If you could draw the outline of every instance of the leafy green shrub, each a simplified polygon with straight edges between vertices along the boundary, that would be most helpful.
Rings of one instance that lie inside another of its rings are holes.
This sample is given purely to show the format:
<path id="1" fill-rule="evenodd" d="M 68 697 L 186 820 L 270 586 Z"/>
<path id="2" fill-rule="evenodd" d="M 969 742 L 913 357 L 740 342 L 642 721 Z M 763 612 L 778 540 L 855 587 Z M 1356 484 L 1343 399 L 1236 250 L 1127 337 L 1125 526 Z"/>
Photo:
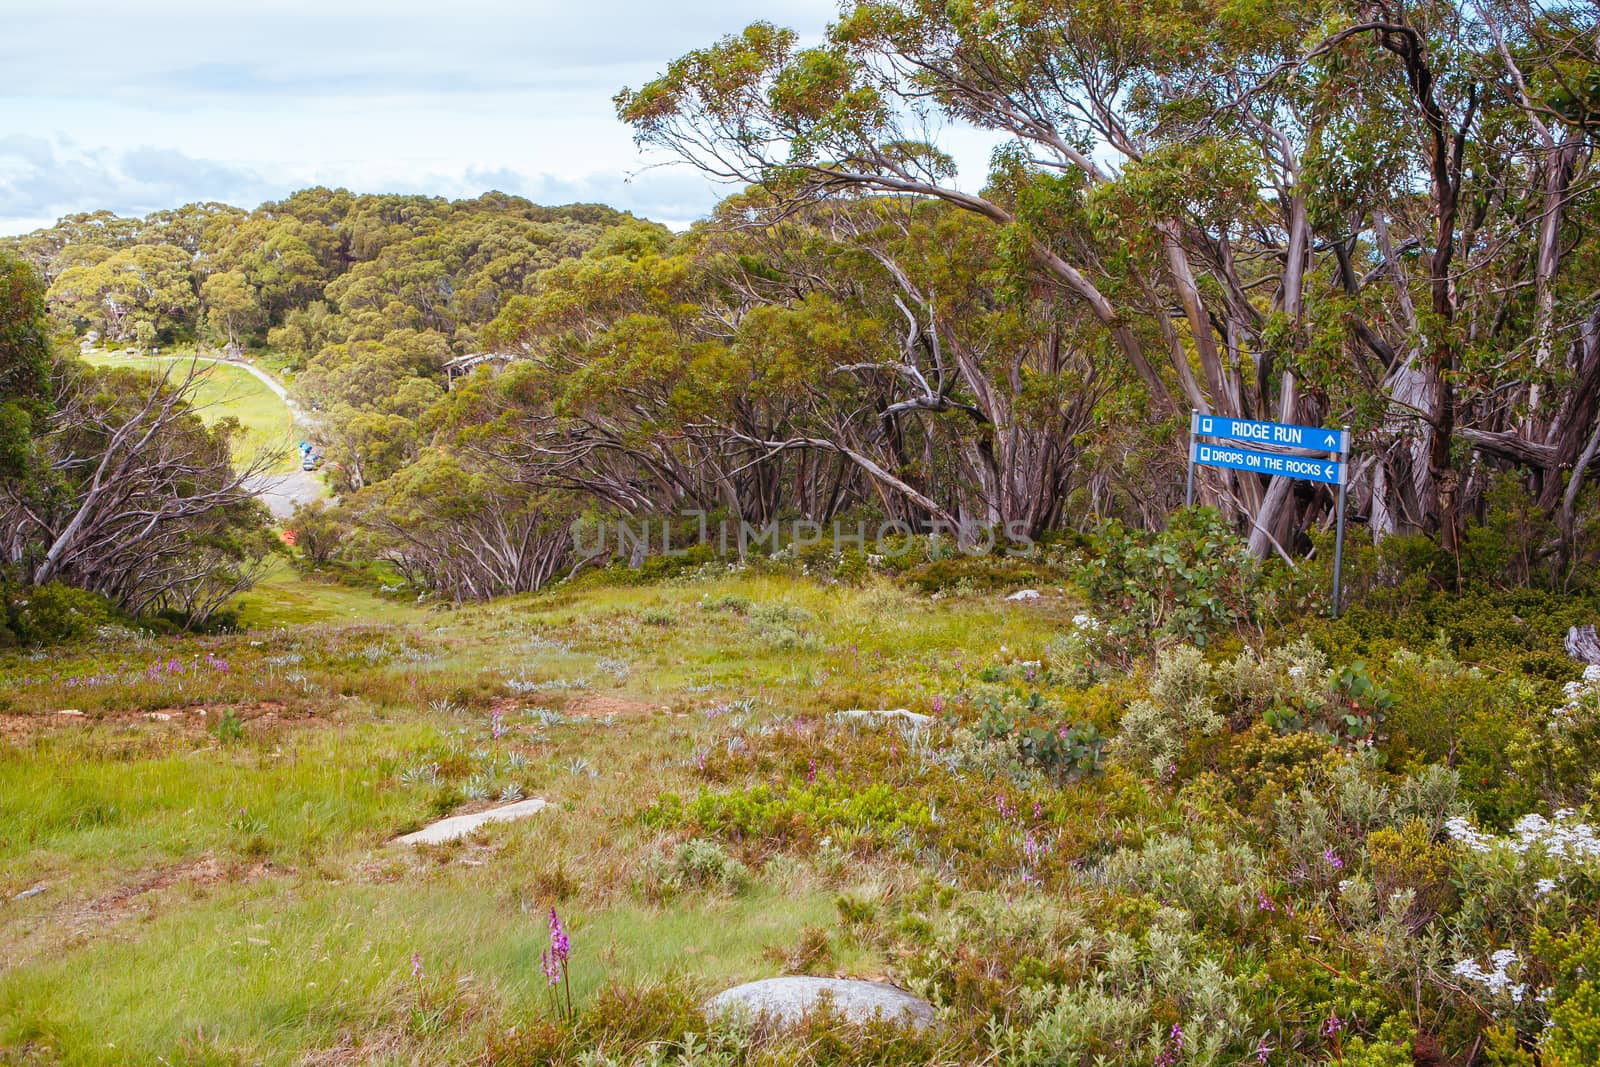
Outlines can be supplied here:
<path id="1" fill-rule="evenodd" d="M 242 740 L 244 736 L 244 731 L 242 723 L 232 709 L 225 709 L 211 726 L 211 733 L 222 743 L 229 744 Z"/>
<path id="2" fill-rule="evenodd" d="M 679 844 L 672 860 L 672 873 L 678 885 L 717 889 L 724 892 L 737 893 L 746 888 L 752 879 L 744 863 L 729 855 L 718 842 L 697 838 Z"/>
<path id="3" fill-rule="evenodd" d="M 1035 692 L 1032 704 L 1023 709 L 1014 699 L 1004 704 L 990 703 L 982 707 L 982 716 L 974 731 L 978 739 L 989 744 L 1003 744 L 1009 749 L 1012 757 L 1028 768 L 1061 781 L 1072 781 L 1101 772 L 1106 741 L 1091 723 L 1062 721 L 1049 715 L 1039 722 L 1044 706 Z"/>
<path id="4" fill-rule="evenodd" d="M 779 602 L 765 602 L 754 605 L 749 611 L 749 621 L 767 647 L 784 651 L 813 650 L 821 648 L 821 642 L 808 628 L 815 620 L 811 613 L 792 605 Z"/>
<path id="5" fill-rule="evenodd" d="M 1046 572 L 1037 561 L 993 555 L 959 555 L 951 558 L 935 560 L 921 564 L 907 571 L 901 579 L 908 585 L 924 593 L 951 591 L 978 592 L 1026 586 L 1036 586 L 1058 581 L 1059 577 Z"/>
<path id="6" fill-rule="evenodd" d="M 1424 652 L 1407 649 L 1396 652 L 1389 662 L 1384 681 L 1394 698 L 1389 713 L 1389 726 L 1393 751 L 1418 762 L 1442 761 L 1456 758 L 1461 746 L 1463 732 L 1473 720 L 1502 706 L 1509 697 L 1519 702 L 1537 700 L 1537 694 L 1521 684 L 1507 685 L 1505 680 L 1492 681 L 1481 669 L 1463 664 L 1447 649 L 1437 645 Z"/>
<path id="7" fill-rule="evenodd" d="M 96 594 L 58 583 L 49 584 L 24 589 L 12 588 L 2 590 L 4 614 L 0 619 L 0 644 L 51 645 L 80 641 L 93 636 L 101 626 L 126 626 L 130 620 L 108 600 Z"/>
<path id="8" fill-rule="evenodd" d="M 1114 521 L 1095 531 L 1089 554 L 1075 570 L 1074 578 L 1116 632 L 1157 644 L 1179 639 L 1203 646 L 1217 634 L 1257 628 L 1279 596 L 1264 567 L 1213 509 L 1198 508 L 1177 513 L 1162 532 L 1134 530 Z"/>
<path id="9" fill-rule="evenodd" d="M 1208 689 L 1213 671 L 1198 648 L 1186 645 L 1161 652 L 1148 699 L 1136 700 L 1123 717 L 1116 737 L 1111 744 L 1112 757 L 1128 766 L 1140 768 L 1159 778 L 1169 778 L 1192 740 L 1221 731 L 1225 722 L 1216 711 Z"/>
<path id="10" fill-rule="evenodd" d="M 1497 671 L 1519 675 L 1532 681 L 1545 680 L 1551 700 L 1559 693 L 1561 683 L 1576 678 L 1581 670 L 1563 652 L 1567 629 L 1600 620 L 1600 599 L 1590 594 L 1561 596 L 1533 588 L 1502 592 L 1473 588 L 1454 595 L 1436 591 L 1399 605 L 1377 592 L 1365 602 L 1353 605 L 1338 621 L 1322 621 L 1307 633 L 1333 662 L 1385 663 L 1400 649 L 1428 650 L 1435 655 L 1446 652 L 1463 664 L 1493 664 Z"/>
<path id="11" fill-rule="evenodd" d="M 1541 1062 L 1548 1067 L 1576 1067 L 1600 1062 L 1600 925 L 1592 918 L 1586 918 L 1578 929 L 1558 933 L 1542 926 L 1534 931 L 1531 952 L 1551 970 L 1552 986 L 1548 1000 L 1550 1007 L 1550 1026 L 1540 1042 Z"/>
<path id="12" fill-rule="evenodd" d="M 1452 848 L 1435 840 L 1433 831 L 1420 817 L 1412 816 L 1399 827 L 1382 827 L 1367 836 L 1366 846 L 1373 885 L 1379 902 L 1388 902 L 1400 891 L 1410 890 L 1411 913 L 1406 917 L 1409 924 L 1418 925 L 1453 908 L 1457 894 L 1452 883 Z"/>
<path id="13" fill-rule="evenodd" d="M 754 602 L 751 598 L 743 595 L 730 593 L 721 595 L 715 598 L 703 599 L 700 603 L 700 608 L 705 611 L 714 612 L 723 612 L 743 616 L 749 614 Z"/>
<path id="14" fill-rule="evenodd" d="M 1379 734 L 1394 703 L 1392 694 L 1374 682 L 1365 663 L 1358 662 L 1341 668 L 1334 679 L 1335 690 L 1343 700 L 1344 706 L 1335 725 L 1336 732 L 1353 741 L 1370 745 L 1379 739 Z"/>
<path id="15" fill-rule="evenodd" d="M 607 584 L 625 586 L 646 585 L 681 576 L 718 561 L 716 544 L 696 543 L 697 527 L 691 524 L 680 526 L 672 532 L 670 542 L 673 547 L 670 552 L 652 552 L 643 556 L 635 567 L 630 560 L 615 562 L 601 570 L 601 580 Z M 661 530 L 657 525 L 651 535 L 659 539 Z"/>
<path id="16" fill-rule="evenodd" d="M 1501 740 L 1513 742 L 1512 765 L 1521 777 L 1534 784 L 1545 801 L 1555 808 L 1584 805 L 1600 795 L 1600 683 L 1575 683 L 1568 701 L 1546 711 L 1542 709 L 1526 731 Z"/>

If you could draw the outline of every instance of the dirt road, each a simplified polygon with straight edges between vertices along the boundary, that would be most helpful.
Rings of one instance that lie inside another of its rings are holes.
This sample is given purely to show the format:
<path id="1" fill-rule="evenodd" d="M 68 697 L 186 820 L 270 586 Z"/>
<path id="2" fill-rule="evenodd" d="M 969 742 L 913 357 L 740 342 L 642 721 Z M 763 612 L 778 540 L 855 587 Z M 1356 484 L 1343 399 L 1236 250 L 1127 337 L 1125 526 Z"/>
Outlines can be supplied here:
<path id="1" fill-rule="evenodd" d="M 330 495 L 320 473 L 296 470 L 286 473 L 259 476 L 249 483 L 251 489 L 267 506 L 273 517 L 280 520 L 289 518 L 299 504 L 312 502 Z M 215 357 L 216 361 L 238 366 L 257 379 L 280 399 L 288 409 L 294 422 L 308 434 L 315 429 L 316 419 L 289 396 L 284 386 L 274 377 L 253 364 L 242 359 Z"/>
<path id="2" fill-rule="evenodd" d="M 251 491 L 266 504 L 273 517 L 280 520 L 290 518 L 298 504 L 310 502 L 330 496 L 319 473 L 297 470 L 288 473 L 262 475 L 250 480 L 247 484 Z"/>

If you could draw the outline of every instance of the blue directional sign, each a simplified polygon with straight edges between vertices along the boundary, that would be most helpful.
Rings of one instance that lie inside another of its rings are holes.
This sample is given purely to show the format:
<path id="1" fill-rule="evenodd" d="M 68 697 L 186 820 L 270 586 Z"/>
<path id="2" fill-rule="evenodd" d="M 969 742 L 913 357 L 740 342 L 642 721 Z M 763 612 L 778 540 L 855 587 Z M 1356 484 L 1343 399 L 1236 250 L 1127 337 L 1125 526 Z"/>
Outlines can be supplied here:
<path id="1" fill-rule="evenodd" d="M 1332 485 L 1343 485 L 1345 476 L 1345 464 L 1333 460 L 1266 452 L 1226 445 L 1218 445 L 1205 442 L 1195 442 L 1192 447 L 1192 461 L 1203 466 L 1228 468 L 1275 476 L 1289 477 Z"/>
<path id="2" fill-rule="evenodd" d="M 1342 562 L 1346 517 L 1346 486 L 1348 474 L 1349 436 L 1348 428 L 1332 429 L 1238 419 L 1192 412 L 1191 421 L 1186 506 L 1194 506 L 1196 466 L 1233 469 L 1269 476 L 1291 478 L 1336 486 L 1336 528 L 1333 576 L 1333 617 L 1339 617 L 1342 598 Z M 1230 442 L 1247 442 L 1260 448 L 1243 447 Z"/>
<path id="3" fill-rule="evenodd" d="M 1192 432 L 1199 436 L 1244 441 L 1272 446 L 1296 448 L 1343 455 L 1349 452 L 1349 431 L 1237 419 L 1226 417 L 1200 414 L 1196 412 L 1192 420 Z"/>

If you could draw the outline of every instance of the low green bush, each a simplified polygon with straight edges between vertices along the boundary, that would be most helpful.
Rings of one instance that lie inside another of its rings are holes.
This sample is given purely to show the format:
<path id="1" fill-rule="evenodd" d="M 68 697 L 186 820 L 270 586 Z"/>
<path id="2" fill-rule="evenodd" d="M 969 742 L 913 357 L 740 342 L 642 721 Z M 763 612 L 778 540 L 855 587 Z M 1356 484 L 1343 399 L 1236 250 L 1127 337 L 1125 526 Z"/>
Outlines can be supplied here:
<path id="1" fill-rule="evenodd" d="M 4 612 L 0 619 L 0 645 L 52 645 L 80 641 L 93 636 L 103 626 L 131 626 L 130 618 L 104 597 L 60 583 L 49 583 L 42 586 L 26 588 L 0 586 Z"/>
<path id="2" fill-rule="evenodd" d="M 1298 598 L 1292 582 L 1271 565 L 1261 563 L 1214 509 L 1196 508 L 1176 513 L 1159 533 L 1133 529 L 1113 521 L 1094 531 L 1089 547 L 1074 570 L 1074 578 L 1112 630 L 1156 645 L 1182 640 L 1203 646 L 1221 634 L 1256 631 L 1279 610 L 1295 606 Z"/>

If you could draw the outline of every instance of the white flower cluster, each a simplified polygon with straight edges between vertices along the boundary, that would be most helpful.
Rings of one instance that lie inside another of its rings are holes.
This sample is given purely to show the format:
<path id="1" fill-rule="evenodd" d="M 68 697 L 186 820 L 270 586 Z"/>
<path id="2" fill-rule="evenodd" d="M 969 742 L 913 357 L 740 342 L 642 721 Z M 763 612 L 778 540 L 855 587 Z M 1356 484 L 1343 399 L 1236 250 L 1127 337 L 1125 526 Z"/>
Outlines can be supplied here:
<path id="1" fill-rule="evenodd" d="M 1092 631 L 1100 631 L 1103 627 L 1103 623 L 1094 616 L 1084 613 L 1078 613 L 1071 620 L 1073 628 Z"/>
<path id="2" fill-rule="evenodd" d="M 1487 852 L 1501 842 L 1496 836 L 1480 833 L 1465 816 L 1456 816 L 1446 820 L 1445 829 L 1452 839 L 1474 851 Z"/>
<path id="3" fill-rule="evenodd" d="M 1507 973 L 1507 968 L 1518 962 L 1514 950 L 1502 949 L 1493 953 L 1489 958 L 1494 970 L 1486 970 L 1474 959 L 1460 960 L 1452 967 L 1452 974 L 1456 977 L 1482 985 L 1492 994 L 1498 996 L 1508 995 L 1514 1003 L 1520 1003 L 1527 990 L 1526 983 L 1513 982 Z"/>
<path id="4" fill-rule="evenodd" d="M 1566 703 L 1562 706 L 1553 709 L 1552 715 L 1557 718 L 1565 718 L 1581 708 L 1584 702 L 1600 694 L 1600 665 L 1591 664 L 1586 666 L 1581 680 L 1567 683 L 1563 687 Z"/>
<path id="5" fill-rule="evenodd" d="M 1498 848 L 1506 848 L 1520 856 L 1534 850 L 1555 859 L 1579 861 L 1600 858 L 1600 835 L 1594 826 L 1576 820 L 1576 811 L 1565 808 L 1556 811 L 1551 819 L 1532 813 L 1522 816 L 1513 826 L 1511 836 L 1502 838 L 1479 831 L 1464 817 L 1458 816 L 1445 821 L 1445 829 L 1454 840 L 1473 851 L 1488 852 Z"/>

